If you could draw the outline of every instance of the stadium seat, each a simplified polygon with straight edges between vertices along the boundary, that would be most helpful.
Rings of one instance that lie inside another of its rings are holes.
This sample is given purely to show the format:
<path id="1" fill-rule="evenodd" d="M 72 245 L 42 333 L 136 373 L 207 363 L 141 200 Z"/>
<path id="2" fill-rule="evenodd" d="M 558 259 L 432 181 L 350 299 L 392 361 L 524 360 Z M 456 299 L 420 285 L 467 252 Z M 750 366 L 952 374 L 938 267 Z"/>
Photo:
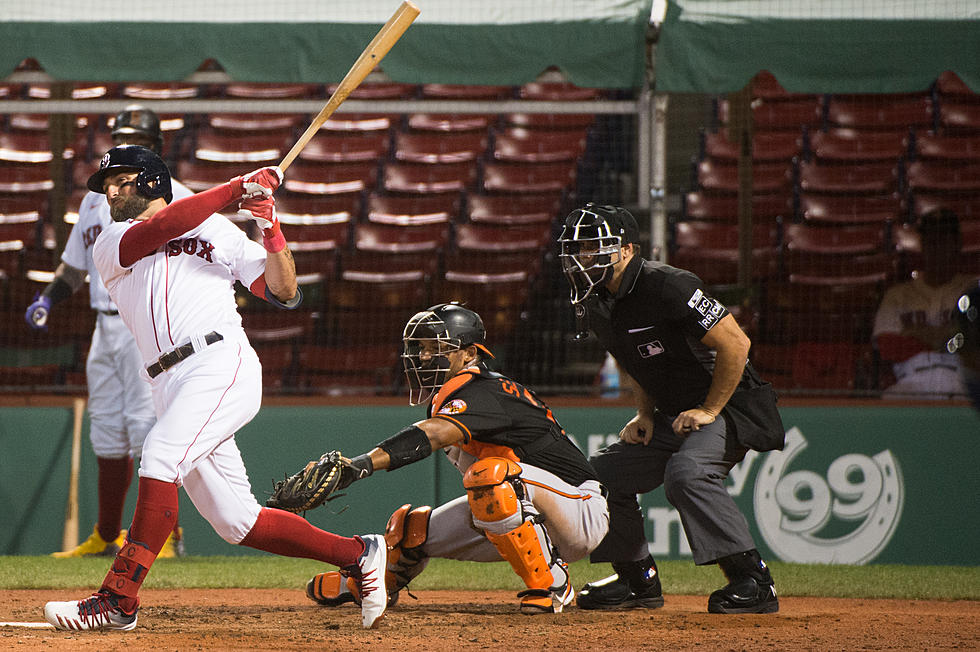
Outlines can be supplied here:
<path id="1" fill-rule="evenodd" d="M 386 251 L 366 249 L 354 249 L 343 253 L 340 277 L 346 280 L 368 282 L 392 282 L 415 281 L 423 284 L 435 276 L 439 268 L 440 257 L 438 252 L 427 250 L 414 251 L 410 250 Z"/>
<path id="2" fill-rule="evenodd" d="M 165 83 L 135 83 L 125 85 L 121 91 L 122 97 L 140 100 L 166 100 L 195 98 L 201 96 L 201 87 L 196 84 L 177 82 Z"/>
<path id="3" fill-rule="evenodd" d="M 208 189 L 228 181 L 234 177 L 247 173 L 253 170 L 255 166 L 251 166 L 245 163 L 216 163 L 182 160 L 177 162 L 176 177 L 192 191 L 197 192 Z"/>
<path id="4" fill-rule="evenodd" d="M 892 236 L 896 253 L 899 259 L 901 278 L 908 278 L 912 271 L 921 269 L 922 260 L 921 255 L 921 238 L 914 224 L 904 224 L 894 230 Z M 960 226 L 962 246 L 958 268 L 961 273 L 980 275 L 980 221 L 966 221 L 960 220 Z"/>
<path id="5" fill-rule="evenodd" d="M 774 131 L 754 133 L 752 148 L 752 160 L 760 162 L 779 161 L 788 162 L 803 153 L 803 133 L 791 131 Z M 703 156 L 715 159 L 730 161 L 738 161 L 740 154 L 740 149 L 738 144 L 731 142 L 724 131 L 706 132 L 703 136 Z"/>
<path id="6" fill-rule="evenodd" d="M 799 200 L 800 215 L 804 224 L 819 225 L 842 225 L 875 224 L 882 225 L 902 221 L 902 211 L 900 199 L 896 195 L 887 196 L 873 195 L 869 196 L 857 195 L 834 195 L 807 193 L 801 193 Z"/>
<path id="7" fill-rule="evenodd" d="M 738 218 L 739 197 L 735 194 L 714 194 L 698 191 L 686 193 L 683 197 L 682 214 L 682 221 L 690 220 L 713 221 L 736 223 Z M 791 197 L 787 194 L 764 195 L 753 194 L 751 202 L 753 221 L 774 223 L 778 220 L 791 221 L 793 212 Z"/>
<path id="8" fill-rule="evenodd" d="M 296 128 L 305 128 L 306 117 L 300 114 L 238 113 L 211 113 L 205 117 L 204 126 L 214 131 L 237 133 L 259 133 L 274 132 L 288 137 Z"/>
<path id="9" fill-rule="evenodd" d="M 492 352 L 494 341 L 499 342 L 511 334 L 521 320 L 521 314 L 527 303 L 529 292 L 528 276 L 526 270 L 517 270 L 508 273 L 496 274 L 461 272 L 447 272 L 445 277 L 438 279 L 433 285 L 433 302 L 443 302 L 458 301 L 480 314 L 491 337 L 489 345 Z"/>
<path id="10" fill-rule="evenodd" d="M 361 394 L 378 395 L 390 394 L 397 378 L 400 349 L 396 343 L 356 345 L 343 344 L 339 346 L 308 344 L 301 347 L 298 353 L 299 365 L 297 383 L 302 390 L 337 396 L 345 396 Z"/>
<path id="11" fill-rule="evenodd" d="M 935 85 L 936 94 L 941 104 L 948 100 L 980 103 L 980 97 L 954 73 L 950 71 L 944 71 L 937 79 Z"/>
<path id="12" fill-rule="evenodd" d="M 373 189 L 377 182 L 377 165 L 371 162 L 361 163 L 316 163 L 303 161 L 292 164 L 283 182 L 283 187 L 291 192 L 328 195 L 335 194 L 360 193 Z"/>
<path id="13" fill-rule="evenodd" d="M 595 123 L 595 114 L 538 113 L 509 113 L 501 116 L 502 125 L 506 127 L 518 127 L 532 129 L 569 131 L 583 133 Z"/>
<path id="14" fill-rule="evenodd" d="M 866 130 L 874 129 L 892 131 L 907 129 L 911 127 L 917 130 L 926 130 L 934 128 L 934 119 L 931 97 L 927 94 L 901 94 L 832 95 L 828 98 L 826 110 L 827 124 L 831 127 L 843 127 Z"/>
<path id="15" fill-rule="evenodd" d="M 907 128 L 900 128 L 895 131 L 866 131 L 850 128 L 832 128 L 826 131 L 817 131 L 809 133 L 807 159 L 821 163 L 896 162 L 906 151 Z"/>
<path id="16" fill-rule="evenodd" d="M 912 145 L 911 158 L 916 160 L 927 159 L 943 160 L 953 162 L 980 162 L 980 133 L 973 135 L 948 136 L 931 133 L 922 133 L 915 136 Z"/>
<path id="17" fill-rule="evenodd" d="M 980 104 L 971 102 L 951 101 L 944 101 L 939 108 L 939 129 L 944 135 L 967 134 L 980 134 Z"/>
<path id="18" fill-rule="evenodd" d="M 304 161 L 330 163 L 348 163 L 377 162 L 384 158 L 388 152 L 390 138 L 386 131 L 360 133 L 326 133 L 322 131 L 313 136 L 298 156 L 299 160 Z"/>
<path id="19" fill-rule="evenodd" d="M 232 82 L 224 86 L 224 92 L 227 97 L 237 98 L 258 99 L 314 98 L 323 95 L 323 86 L 314 84 L 264 83 L 252 83 Z"/>
<path id="20" fill-rule="evenodd" d="M 813 226 L 805 224 L 791 224 L 784 229 L 784 241 L 783 264 L 790 282 L 804 284 L 845 284 L 878 283 L 890 278 L 894 272 L 893 260 L 885 248 L 886 230 L 880 225 L 828 226 Z"/>
<path id="21" fill-rule="evenodd" d="M 380 224 L 405 225 L 414 225 L 454 222 L 460 210 L 460 201 L 458 196 L 453 194 L 443 194 L 400 196 L 381 195 L 373 193 L 368 197 L 367 212 L 368 221 Z"/>
<path id="22" fill-rule="evenodd" d="M 363 223 L 356 226 L 354 237 L 354 247 L 359 250 L 394 253 L 405 252 L 427 252 L 433 257 L 446 246 L 449 236 L 448 224 L 442 223 L 432 223 L 406 226 L 387 224 Z"/>
<path id="23" fill-rule="evenodd" d="M 349 232 L 355 216 L 349 209 L 352 205 L 346 201 L 339 201 L 332 203 L 321 202 L 319 196 L 305 196 L 284 193 L 281 197 L 277 196 L 277 213 L 287 240 L 306 241 L 333 240 L 339 248 L 347 245 Z"/>
<path id="24" fill-rule="evenodd" d="M 29 198 L 13 196 L 0 196 L 0 241 L 5 242 L 18 240 L 33 247 L 36 242 L 41 215 L 37 202 L 33 201 Z"/>
<path id="25" fill-rule="evenodd" d="M 351 91 L 348 98 L 364 100 L 387 100 L 410 99 L 416 95 L 419 87 L 415 84 L 392 82 L 383 82 L 365 81 Z M 328 97 L 334 93 L 338 87 L 338 83 L 327 84 L 326 93 Z"/>
<path id="26" fill-rule="evenodd" d="M 361 133 L 382 132 L 387 133 L 397 125 L 400 119 L 399 114 L 334 113 L 320 126 L 320 131 L 331 133 L 335 132 L 344 133 Z"/>
<path id="27" fill-rule="evenodd" d="M 411 277 L 394 281 L 384 277 L 343 278 L 331 284 L 327 296 L 327 312 L 323 335 L 330 344 L 359 346 L 384 344 L 397 355 L 400 349 L 402 327 L 413 314 L 428 305 L 427 286 L 420 271 Z"/>
<path id="28" fill-rule="evenodd" d="M 482 223 L 465 223 L 457 226 L 455 245 L 458 250 L 465 250 L 489 252 L 524 251 L 542 251 L 549 246 L 551 239 L 551 231 L 550 224 L 524 225 L 516 226 Z"/>
<path id="29" fill-rule="evenodd" d="M 814 95 L 791 99 L 787 98 L 778 100 L 760 99 L 752 102 L 753 128 L 757 132 L 785 130 L 799 132 L 804 126 L 812 130 L 822 128 L 824 120 L 822 96 Z M 729 121 L 729 105 L 727 100 L 718 101 L 716 113 L 719 125 L 727 125 Z"/>
<path id="30" fill-rule="evenodd" d="M 291 138 L 280 135 L 252 134 L 232 134 L 216 131 L 203 131 L 198 134 L 193 153 L 195 159 L 208 162 L 253 164 L 257 167 L 263 165 L 276 164 L 281 161 L 293 143 Z"/>
<path id="31" fill-rule="evenodd" d="M 801 192 L 840 194 L 868 194 L 888 195 L 898 190 L 898 171 L 896 162 L 861 163 L 828 165 L 815 162 L 801 162 L 798 171 L 798 187 Z"/>
<path id="32" fill-rule="evenodd" d="M 585 152 L 586 142 L 584 133 L 577 137 L 573 134 L 546 132 L 523 128 L 510 128 L 495 133 L 492 156 L 495 160 L 506 162 L 543 163 L 564 161 L 568 162 L 578 160 Z"/>
<path id="33" fill-rule="evenodd" d="M 801 342 L 834 342 L 869 343 L 874 315 L 880 302 L 883 287 L 881 283 L 871 282 L 820 284 L 783 282 L 764 284 L 760 307 L 760 334 L 759 341 L 774 344 L 789 344 Z"/>
<path id="34" fill-rule="evenodd" d="M 0 162 L 35 164 L 47 163 L 52 160 L 51 144 L 46 133 L 40 132 L 10 132 L 8 133 L 0 133 Z M 63 152 L 63 158 L 67 160 L 74 157 L 74 147 L 70 143 Z M 79 132 L 79 135 L 84 135 L 84 132 Z"/>
<path id="35" fill-rule="evenodd" d="M 955 164 L 944 161 L 920 160 L 908 165 L 906 169 L 906 180 L 909 191 L 914 193 L 918 191 L 933 192 L 940 192 L 953 194 L 968 193 L 976 194 L 980 193 L 980 161 Z"/>
<path id="36" fill-rule="evenodd" d="M 492 115 L 474 114 L 438 114 L 418 113 L 409 115 L 407 119 L 407 125 L 410 129 L 418 131 L 453 132 L 486 132 L 496 118 Z"/>
<path id="37" fill-rule="evenodd" d="M 6 240 L 0 241 L 0 280 L 4 280 L 19 277 L 22 273 L 25 244 L 22 240 Z M 0 294 L 4 289 L 0 286 Z M 5 300 L 1 295 L 0 300 Z"/>
<path id="38" fill-rule="evenodd" d="M 916 220 L 927 212 L 940 208 L 948 208 L 954 211 L 961 222 L 980 221 L 980 193 L 968 193 L 953 195 L 946 193 L 933 193 L 919 192 L 913 194 L 911 205 L 911 219 Z"/>
<path id="39" fill-rule="evenodd" d="M 505 163 L 489 161 L 483 165 L 482 189 L 488 193 L 521 193 L 538 194 L 559 192 L 573 188 L 576 180 L 576 165 L 568 163 L 545 163 L 527 164 Z"/>
<path id="40" fill-rule="evenodd" d="M 472 162 L 450 163 L 420 163 L 392 162 L 384 166 L 382 186 L 385 192 L 417 195 L 447 193 L 457 194 L 466 190 L 472 186 L 476 178 L 476 165 Z"/>
<path id="41" fill-rule="evenodd" d="M 699 221 L 677 222 L 674 227 L 672 252 L 668 260 L 669 264 L 694 272 L 708 285 L 733 284 L 738 281 L 739 249 L 739 230 L 737 224 Z M 753 227 L 751 260 L 752 267 L 750 277 L 756 279 L 764 279 L 775 275 L 778 252 L 778 229 L 776 223 L 758 223 Z"/>
<path id="42" fill-rule="evenodd" d="M 736 194 L 739 190 L 738 166 L 732 162 L 726 163 L 710 159 L 706 159 L 697 163 L 695 170 L 697 186 L 701 189 L 709 192 Z M 752 190 L 753 194 L 783 194 L 788 195 L 792 184 L 792 169 L 788 163 L 778 162 L 766 162 L 753 165 Z"/>
<path id="43" fill-rule="evenodd" d="M 499 100 L 506 99 L 512 96 L 513 90 L 511 86 L 487 85 L 461 85 L 439 84 L 422 84 L 420 88 L 421 98 L 434 99 L 480 100 Z"/>
<path id="44" fill-rule="evenodd" d="M 522 99 L 528 100 L 562 102 L 582 102 L 600 99 L 604 96 L 602 89 L 579 87 L 567 82 L 531 82 L 520 86 L 517 90 L 518 96 Z"/>
<path id="45" fill-rule="evenodd" d="M 792 387 L 800 389 L 811 389 L 833 391 L 843 394 L 855 388 L 859 374 L 857 368 L 861 345 L 854 342 L 812 342 L 807 341 L 796 344 L 793 348 L 791 383 Z M 863 347 L 870 350 L 870 344 Z"/>
<path id="46" fill-rule="evenodd" d="M 48 165 L 39 165 L 27 163 L 8 163 L 0 165 L 0 193 L 11 194 L 27 193 L 31 194 L 44 193 L 54 188 L 54 183 L 50 176 Z"/>
<path id="47" fill-rule="evenodd" d="M 561 192 L 551 192 L 542 194 L 510 195 L 489 195 L 472 193 L 468 195 L 464 211 L 466 219 L 475 224 L 528 225 L 533 224 L 550 224 L 561 218 Z"/>
<path id="48" fill-rule="evenodd" d="M 475 161 L 483 155 L 487 147 L 487 134 L 482 132 L 443 133 L 437 132 L 399 132 L 395 134 L 393 156 L 395 160 L 412 163 L 459 163 Z"/>

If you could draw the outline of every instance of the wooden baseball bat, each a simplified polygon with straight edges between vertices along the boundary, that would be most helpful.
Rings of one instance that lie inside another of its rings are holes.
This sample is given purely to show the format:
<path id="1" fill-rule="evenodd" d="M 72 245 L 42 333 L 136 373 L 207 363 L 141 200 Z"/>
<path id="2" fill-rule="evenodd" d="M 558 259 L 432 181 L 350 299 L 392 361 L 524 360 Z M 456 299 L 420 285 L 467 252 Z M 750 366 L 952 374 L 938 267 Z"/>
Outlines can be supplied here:
<path id="1" fill-rule="evenodd" d="M 367 46 L 344 77 L 323 108 L 280 163 L 279 168 L 285 171 L 324 123 L 357 86 L 361 83 L 404 33 L 421 11 L 411 1 L 405 0 Z"/>
<path id="2" fill-rule="evenodd" d="M 73 549 L 78 545 L 79 527 L 79 506 L 78 502 L 81 447 L 81 438 L 83 419 L 86 403 L 85 398 L 74 398 L 73 403 L 73 423 L 68 495 L 66 504 L 64 528 L 63 532 L 62 551 L 68 551 Z"/>

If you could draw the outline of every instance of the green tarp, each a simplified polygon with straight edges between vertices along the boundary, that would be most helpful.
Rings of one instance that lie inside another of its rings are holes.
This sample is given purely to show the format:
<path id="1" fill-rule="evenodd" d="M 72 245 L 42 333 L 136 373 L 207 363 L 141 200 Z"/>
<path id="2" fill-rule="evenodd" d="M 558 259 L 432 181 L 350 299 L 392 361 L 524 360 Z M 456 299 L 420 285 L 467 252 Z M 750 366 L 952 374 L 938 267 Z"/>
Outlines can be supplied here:
<path id="1" fill-rule="evenodd" d="M 849 0 L 801 2 L 797 0 L 671 0 L 657 46 L 656 89 L 661 92 L 725 93 L 741 89 L 759 70 L 769 70 L 788 91 L 814 93 L 871 93 L 923 91 L 944 71 L 953 70 L 973 91 L 980 92 L 980 4 L 974 0 L 918 0 L 914 2 L 871 3 Z"/>

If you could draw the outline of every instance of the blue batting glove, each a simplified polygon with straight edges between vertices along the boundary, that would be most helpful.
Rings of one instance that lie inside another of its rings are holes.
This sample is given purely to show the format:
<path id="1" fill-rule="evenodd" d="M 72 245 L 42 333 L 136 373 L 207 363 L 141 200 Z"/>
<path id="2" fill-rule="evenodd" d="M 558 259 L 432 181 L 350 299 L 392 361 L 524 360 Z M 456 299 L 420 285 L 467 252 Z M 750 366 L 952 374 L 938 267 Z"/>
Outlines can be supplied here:
<path id="1" fill-rule="evenodd" d="M 51 304 L 50 298 L 39 293 L 37 293 L 33 302 L 27 309 L 25 315 L 25 320 L 30 327 L 35 330 L 47 330 L 46 325 L 47 319 L 49 315 Z"/>

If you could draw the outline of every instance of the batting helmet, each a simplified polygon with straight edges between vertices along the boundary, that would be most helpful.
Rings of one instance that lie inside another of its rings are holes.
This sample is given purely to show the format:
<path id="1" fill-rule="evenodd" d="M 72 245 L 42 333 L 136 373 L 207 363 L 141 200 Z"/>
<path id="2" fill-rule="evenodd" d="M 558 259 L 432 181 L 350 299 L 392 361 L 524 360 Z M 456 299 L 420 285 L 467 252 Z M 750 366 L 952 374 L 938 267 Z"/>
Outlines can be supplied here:
<path id="1" fill-rule="evenodd" d="M 571 302 L 576 305 L 590 295 L 594 288 L 605 281 L 611 267 L 620 260 L 620 248 L 626 244 L 639 243 L 639 229 L 635 218 L 624 208 L 589 203 L 582 208 L 574 210 L 567 216 L 563 230 L 559 237 L 560 251 L 559 256 L 563 270 L 571 286 Z"/>
<path id="2" fill-rule="evenodd" d="M 404 351 L 401 357 L 410 389 L 410 405 L 418 405 L 430 399 L 448 379 L 450 363 L 445 354 L 474 345 L 484 354 L 494 357 L 485 344 L 486 332 L 481 317 L 476 313 L 455 302 L 438 304 L 416 314 L 407 323 L 403 332 Z M 426 343 L 430 343 L 429 356 L 426 360 L 421 360 Z M 432 343 L 436 343 L 435 353 L 432 348 Z"/>
<path id="3" fill-rule="evenodd" d="M 102 158 L 99 169 L 89 177 L 87 184 L 88 190 L 102 194 L 106 193 L 103 186 L 106 177 L 119 172 L 128 171 L 139 171 L 135 183 L 138 194 L 151 199 L 162 198 L 169 204 L 173 199 L 171 179 L 169 170 L 161 158 L 150 149 L 136 145 L 124 145 L 111 148 Z"/>
<path id="4" fill-rule="evenodd" d="M 123 141 L 127 135 L 138 134 L 148 139 L 152 144 L 151 148 L 158 154 L 162 153 L 163 139 L 159 117 L 151 110 L 143 106 L 134 104 L 128 106 L 115 116 L 111 134 L 115 142 Z"/>

